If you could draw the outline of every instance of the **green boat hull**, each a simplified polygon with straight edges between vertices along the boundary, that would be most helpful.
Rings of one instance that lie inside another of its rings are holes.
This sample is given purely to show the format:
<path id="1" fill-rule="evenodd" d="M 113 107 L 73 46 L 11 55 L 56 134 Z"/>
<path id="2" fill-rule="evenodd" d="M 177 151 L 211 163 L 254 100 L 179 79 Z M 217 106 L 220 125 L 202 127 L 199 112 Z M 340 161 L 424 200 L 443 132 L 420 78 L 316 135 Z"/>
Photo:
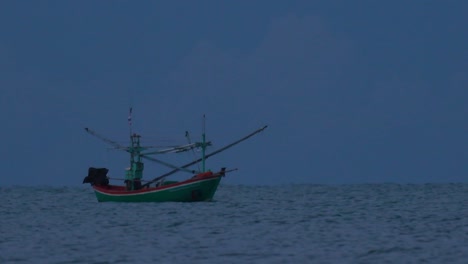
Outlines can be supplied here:
<path id="1" fill-rule="evenodd" d="M 180 182 L 168 184 L 158 187 L 146 188 L 134 191 L 127 191 L 124 186 L 114 186 L 110 185 L 106 186 L 93 186 L 98 202 L 188 202 L 211 201 L 216 191 L 221 179 L 221 175 L 212 177 L 197 179 L 192 179 Z"/>

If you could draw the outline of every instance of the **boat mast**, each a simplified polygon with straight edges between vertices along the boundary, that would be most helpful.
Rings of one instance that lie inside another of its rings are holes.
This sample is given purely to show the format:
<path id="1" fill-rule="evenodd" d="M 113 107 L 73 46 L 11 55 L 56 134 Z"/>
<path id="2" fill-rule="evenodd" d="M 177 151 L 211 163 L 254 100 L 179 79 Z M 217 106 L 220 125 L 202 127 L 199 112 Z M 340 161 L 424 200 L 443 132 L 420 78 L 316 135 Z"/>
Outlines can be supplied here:
<path id="1" fill-rule="evenodd" d="M 141 136 L 135 133 L 132 133 L 132 107 L 130 107 L 129 112 L 128 120 L 129 124 L 130 137 L 131 145 L 129 149 L 130 155 L 130 167 L 126 171 L 125 180 L 126 178 L 127 189 L 132 190 L 139 189 L 141 186 L 141 180 L 143 173 L 144 165 L 141 160 L 142 159 L 141 154 L 142 149 L 140 144 L 140 140 Z"/>
<path id="2" fill-rule="evenodd" d="M 126 178 L 127 189 L 131 190 L 135 190 L 141 188 L 141 181 L 143 174 L 144 165 L 142 161 L 141 152 L 142 149 L 140 145 L 140 140 L 141 136 L 134 133 L 130 136 L 131 142 L 131 147 L 129 148 L 130 156 L 130 167 L 126 171 L 125 180 Z"/>
<path id="3" fill-rule="evenodd" d="M 203 121 L 202 128 L 203 126 L 202 139 L 202 172 L 205 172 L 205 157 L 206 143 L 205 126 L 205 113 L 203 116 Z"/>

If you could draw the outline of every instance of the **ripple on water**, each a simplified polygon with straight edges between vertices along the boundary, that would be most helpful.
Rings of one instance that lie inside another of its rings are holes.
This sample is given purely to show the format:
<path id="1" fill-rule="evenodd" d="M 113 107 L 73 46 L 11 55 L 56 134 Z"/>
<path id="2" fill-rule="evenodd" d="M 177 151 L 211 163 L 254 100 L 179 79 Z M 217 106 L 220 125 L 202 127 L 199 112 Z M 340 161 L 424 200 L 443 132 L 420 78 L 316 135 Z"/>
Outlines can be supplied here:
<path id="1" fill-rule="evenodd" d="M 28 187 L 0 188 L 0 193 L 3 201 L 1 209 L 0 263 L 144 263 L 148 262 L 171 263 L 193 262 L 198 263 L 241 263 L 245 262 L 280 263 L 303 263 L 307 262 L 330 263 L 420 262 L 439 263 L 463 263 L 468 254 L 464 246 L 468 238 L 468 209 L 466 209 L 468 184 L 401 185 L 397 184 L 327 185 L 251 186 L 221 186 L 215 197 L 215 201 L 207 203 L 150 203 L 136 204 L 98 203 L 89 188 L 70 188 Z"/>

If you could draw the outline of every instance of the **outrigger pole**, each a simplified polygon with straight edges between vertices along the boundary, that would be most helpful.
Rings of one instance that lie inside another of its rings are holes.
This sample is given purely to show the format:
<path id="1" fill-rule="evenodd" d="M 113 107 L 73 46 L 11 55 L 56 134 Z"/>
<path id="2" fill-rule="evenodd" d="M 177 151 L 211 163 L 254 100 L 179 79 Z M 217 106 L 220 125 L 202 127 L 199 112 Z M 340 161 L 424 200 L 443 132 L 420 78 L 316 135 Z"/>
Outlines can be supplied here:
<path id="1" fill-rule="evenodd" d="M 193 161 L 173 170 L 155 178 L 152 180 L 142 185 L 142 187 L 146 187 L 153 183 L 173 174 L 177 172 L 182 169 L 184 169 L 200 162 L 200 161 L 204 161 L 208 158 L 221 152 L 255 135 L 261 132 L 267 128 L 268 127 L 266 124 L 265 126 L 257 130 L 238 140 L 219 149 L 207 155 L 203 157 Z"/>

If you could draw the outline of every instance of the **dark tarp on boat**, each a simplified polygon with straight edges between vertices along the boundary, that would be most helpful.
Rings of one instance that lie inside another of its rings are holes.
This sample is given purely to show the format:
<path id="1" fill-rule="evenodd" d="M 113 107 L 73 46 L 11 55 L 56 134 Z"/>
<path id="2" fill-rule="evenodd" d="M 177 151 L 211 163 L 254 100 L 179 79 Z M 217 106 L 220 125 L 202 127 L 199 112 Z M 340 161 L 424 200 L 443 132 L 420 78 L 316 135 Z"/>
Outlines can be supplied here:
<path id="1" fill-rule="evenodd" d="M 96 185 L 105 186 L 109 184 L 109 179 L 107 178 L 107 174 L 109 170 L 106 168 L 96 168 L 90 167 L 88 171 L 88 176 L 84 177 L 83 183 L 89 183 L 92 185 Z"/>

